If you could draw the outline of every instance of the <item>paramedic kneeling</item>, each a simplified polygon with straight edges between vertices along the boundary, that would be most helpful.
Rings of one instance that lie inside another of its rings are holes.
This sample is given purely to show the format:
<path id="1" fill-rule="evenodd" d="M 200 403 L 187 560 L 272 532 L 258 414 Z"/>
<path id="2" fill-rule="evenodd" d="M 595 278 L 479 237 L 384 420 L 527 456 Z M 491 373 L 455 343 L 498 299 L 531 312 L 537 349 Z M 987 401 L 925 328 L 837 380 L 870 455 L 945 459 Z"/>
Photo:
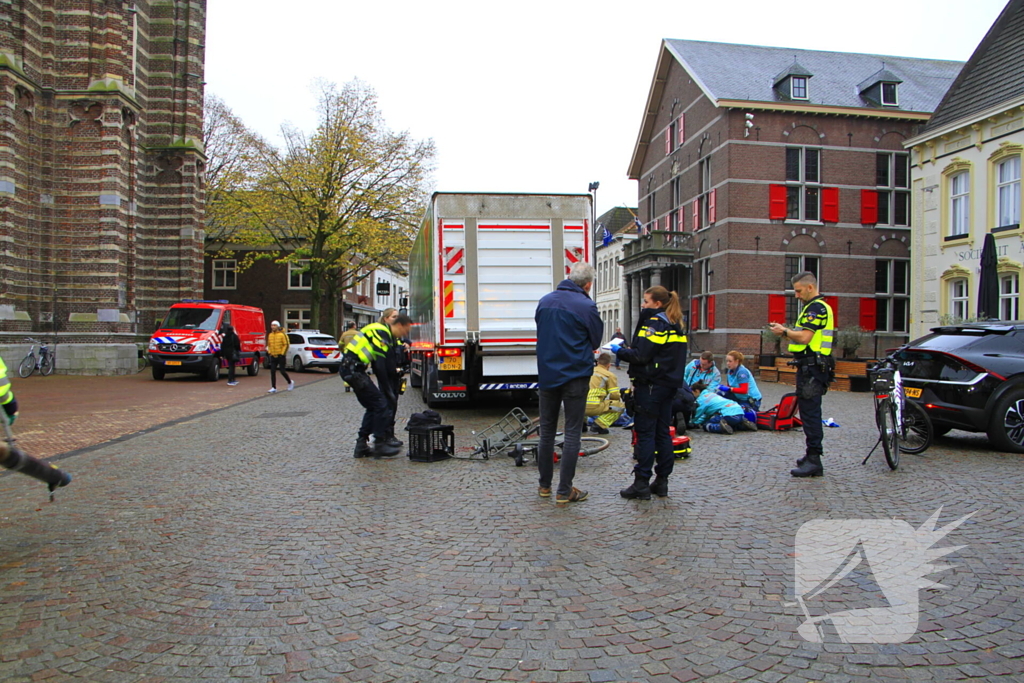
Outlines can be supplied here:
<path id="1" fill-rule="evenodd" d="M 365 413 L 359 430 L 354 455 L 357 459 L 371 455 L 368 439 L 371 432 L 374 437 L 373 456 L 378 457 L 389 457 L 399 454 L 400 447 L 388 444 L 392 413 L 391 406 L 396 402 L 389 399 L 394 387 L 383 371 L 389 353 L 398 340 L 408 335 L 411 327 L 411 318 L 401 313 L 390 325 L 372 323 L 362 328 L 346 347 L 340 370 L 341 378 L 352 387 L 360 404 L 364 407 Z M 372 364 L 381 386 L 376 386 L 367 374 L 367 366 Z"/>
<path id="2" fill-rule="evenodd" d="M 816 278 L 813 273 L 805 271 L 792 278 L 796 298 L 804 304 L 793 330 L 777 323 L 771 323 L 769 327 L 772 332 L 789 340 L 789 351 L 794 354 L 797 367 L 796 382 L 799 410 L 805 435 L 806 449 L 805 456 L 797 461 L 797 468 L 790 470 L 793 477 L 810 477 L 823 475 L 822 457 L 823 451 L 822 398 L 834 376 L 834 360 L 831 354 L 834 330 L 834 313 L 818 291 Z"/>

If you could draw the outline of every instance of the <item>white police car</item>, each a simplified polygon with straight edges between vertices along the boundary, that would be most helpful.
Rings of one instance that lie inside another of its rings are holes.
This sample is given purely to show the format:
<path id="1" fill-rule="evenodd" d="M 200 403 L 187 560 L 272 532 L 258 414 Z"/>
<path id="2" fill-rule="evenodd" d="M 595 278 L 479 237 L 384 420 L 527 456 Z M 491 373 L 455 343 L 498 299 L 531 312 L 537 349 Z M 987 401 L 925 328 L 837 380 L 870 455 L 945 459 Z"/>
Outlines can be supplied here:
<path id="1" fill-rule="evenodd" d="M 342 352 L 337 341 L 331 336 L 314 329 L 294 329 L 288 331 L 289 345 L 286 357 L 287 364 L 295 371 L 300 372 L 307 368 L 326 368 L 332 373 L 338 372 L 342 358 Z"/>

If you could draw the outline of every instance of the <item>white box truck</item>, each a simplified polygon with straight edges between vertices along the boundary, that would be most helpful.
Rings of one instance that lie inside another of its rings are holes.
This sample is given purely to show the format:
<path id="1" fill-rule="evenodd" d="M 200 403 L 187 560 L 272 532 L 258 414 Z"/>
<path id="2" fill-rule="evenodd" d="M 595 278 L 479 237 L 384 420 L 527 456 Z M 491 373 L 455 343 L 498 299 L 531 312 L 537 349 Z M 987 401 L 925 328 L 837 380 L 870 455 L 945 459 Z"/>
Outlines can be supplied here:
<path id="1" fill-rule="evenodd" d="M 421 390 L 424 401 L 433 408 L 440 404 L 471 400 L 491 391 L 535 392 L 538 386 L 536 352 L 537 334 L 534 316 L 538 301 L 566 277 L 569 268 L 578 261 L 592 262 L 591 195 L 436 193 L 430 199 L 410 257 L 411 368 L 411 386 Z"/>

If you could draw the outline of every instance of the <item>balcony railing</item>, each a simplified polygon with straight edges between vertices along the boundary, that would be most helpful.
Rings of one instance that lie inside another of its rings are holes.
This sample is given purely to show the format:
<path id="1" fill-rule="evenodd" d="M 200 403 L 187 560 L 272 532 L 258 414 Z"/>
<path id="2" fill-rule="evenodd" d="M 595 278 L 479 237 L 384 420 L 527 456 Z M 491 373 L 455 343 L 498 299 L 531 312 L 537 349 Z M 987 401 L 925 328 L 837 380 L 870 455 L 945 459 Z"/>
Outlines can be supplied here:
<path id="1" fill-rule="evenodd" d="M 687 262 L 692 259 L 694 251 L 694 235 L 691 233 L 656 230 L 624 244 L 623 261 L 628 261 L 634 258 L 656 256 L 666 258 L 676 262 Z"/>

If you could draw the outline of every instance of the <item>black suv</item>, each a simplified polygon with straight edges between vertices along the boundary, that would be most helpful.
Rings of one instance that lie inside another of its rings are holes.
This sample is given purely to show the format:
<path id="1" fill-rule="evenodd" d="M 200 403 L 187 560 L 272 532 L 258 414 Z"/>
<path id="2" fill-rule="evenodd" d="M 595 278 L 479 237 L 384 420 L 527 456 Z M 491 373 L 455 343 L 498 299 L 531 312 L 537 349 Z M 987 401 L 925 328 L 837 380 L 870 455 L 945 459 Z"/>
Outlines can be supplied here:
<path id="1" fill-rule="evenodd" d="M 924 405 L 938 436 L 955 429 L 987 433 L 992 444 L 999 450 L 1024 453 L 1024 322 L 990 322 L 966 323 L 932 328 L 931 333 L 912 342 L 899 353 L 900 369 L 907 397 Z"/>

